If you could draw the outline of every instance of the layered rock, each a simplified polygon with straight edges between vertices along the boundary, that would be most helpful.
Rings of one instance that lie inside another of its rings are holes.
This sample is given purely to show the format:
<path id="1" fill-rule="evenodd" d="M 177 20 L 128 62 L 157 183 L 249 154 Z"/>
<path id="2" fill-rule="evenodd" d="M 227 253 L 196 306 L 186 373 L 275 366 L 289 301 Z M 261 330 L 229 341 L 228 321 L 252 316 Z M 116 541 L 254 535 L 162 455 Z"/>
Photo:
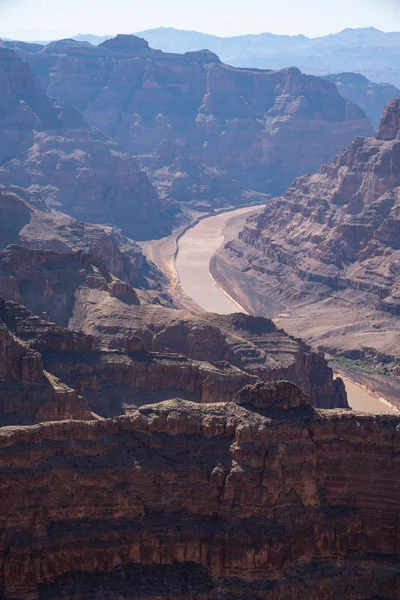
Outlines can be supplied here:
<path id="1" fill-rule="evenodd" d="M 338 73 L 340 74 L 324 75 L 324 78 L 333 83 L 337 86 L 340 93 L 344 98 L 358 105 L 370 119 L 375 130 L 379 129 L 380 120 L 384 109 L 391 100 L 400 97 L 400 89 L 393 85 L 386 83 L 377 83 L 370 81 L 365 77 L 358 73 Z"/>
<path id="2" fill-rule="evenodd" d="M 74 390 L 44 370 L 43 359 L 39 352 L 26 344 L 7 327 L 0 315 L 0 427 L 11 424 L 30 424 L 45 421 L 55 421 L 75 419 L 91 419 L 92 417 L 87 401 Z M 4 311 L 4 302 L 0 297 L 0 314 Z"/>
<path id="3" fill-rule="evenodd" d="M 41 51 L 32 53 L 29 58 L 48 94 L 81 109 L 90 124 L 103 130 L 117 141 L 124 150 L 137 156 L 161 189 L 173 190 L 177 187 L 184 202 L 199 202 L 207 196 L 201 186 L 210 186 L 207 201 L 212 206 L 241 203 L 244 193 L 248 200 L 258 201 L 254 191 L 268 194 L 282 192 L 293 177 L 314 170 L 346 146 L 355 135 L 371 134 L 371 124 L 360 109 L 340 96 L 335 86 L 322 79 L 304 75 L 295 67 L 276 72 L 234 68 L 223 64 L 215 54 L 206 51 L 170 54 L 149 48 L 146 42 L 134 36 L 120 36 L 96 46 L 70 40 L 52 43 Z M 191 166 L 184 162 L 189 158 L 196 163 L 200 174 L 191 180 Z M 225 180 L 222 191 L 218 186 Z M 215 169 L 215 177 L 209 169 Z"/>
<path id="4" fill-rule="evenodd" d="M 383 364 L 376 366 L 396 384 L 400 330 L 398 316 L 400 309 L 400 272 L 399 267 L 400 203 L 400 103 L 396 99 L 387 106 L 376 138 L 356 138 L 345 152 L 333 164 L 324 166 L 315 175 L 303 177 L 295 181 L 284 196 L 270 203 L 260 216 L 250 219 L 237 240 L 227 246 L 213 274 L 217 277 L 225 272 L 224 284 L 229 287 L 229 281 L 238 274 L 240 302 L 267 316 L 279 315 L 285 329 L 330 352 L 361 358 L 367 354 L 381 355 Z M 236 271 L 235 275 L 229 272 L 229 263 Z"/>
<path id="5" fill-rule="evenodd" d="M 0 321 L 8 338 L 3 350 L 4 360 L 2 378 L 8 387 L 2 386 L 5 396 L 4 405 L 0 410 L 0 422 L 12 424 L 57 420 L 65 415 L 70 419 L 87 419 L 92 413 L 97 417 L 110 417 L 129 413 L 139 406 L 177 397 L 201 403 L 230 401 L 246 385 L 257 382 L 257 377 L 227 362 L 214 362 L 189 359 L 184 354 L 147 351 L 143 342 L 137 338 L 126 339 L 126 348 L 112 351 L 99 347 L 91 336 L 64 328 L 34 315 L 24 307 L 14 302 L 0 299 Z M 38 411 L 36 395 L 41 401 L 46 377 L 51 382 L 57 382 L 57 395 L 47 398 L 47 404 Z M 16 358 L 14 347 L 23 351 L 23 358 Z M 72 400 L 78 399 L 77 406 L 73 406 Z M 14 390 L 10 386 L 10 379 L 14 382 Z M 16 340 L 14 346 L 10 346 L 12 339 Z M 30 387 L 23 391 L 28 382 Z M 69 397 L 69 404 L 64 404 Z"/>
<path id="6" fill-rule="evenodd" d="M 27 599 L 134 598 L 175 598 L 207 600 L 214 598 L 296 600 L 396 598 L 399 592 L 399 537 L 398 518 L 400 462 L 399 418 L 386 416 L 376 417 L 313 410 L 309 407 L 284 410 L 264 406 L 251 411 L 234 403 L 201 405 L 180 401 L 173 401 L 141 408 L 129 418 L 88 423 L 46 424 L 32 428 L 4 428 L 0 430 L 0 494 L 0 576 L 2 597 Z"/>
<path id="7" fill-rule="evenodd" d="M 135 289 L 111 275 L 102 263 L 81 252 L 71 254 L 27 249 L 19 246 L 10 246 L 0 254 L 0 293 L 7 299 L 21 303 L 34 313 L 60 325 L 91 336 L 102 349 L 111 350 L 179 355 L 183 360 L 166 359 L 188 373 L 184 389 L 202 390 L 202 378 L 193 382 L 189 360 L 212 363 L 228 382 L 230 376 L 234 382 L 226 386 L 231 397 L 250 380 L 274 381 L 287 379 L 299 385 L 317 407 L 334 407 L 347 406 L 346 393 L 340 379 L 335 381 L 323 355 L 314 353 L 300 341 L 290 338 L 267 319 L 259 319 L 243 315 L 223 316 L 209 314 L 199 315 L 167 308 L 146 292 Z M 159 375 L 151 382 L 152 361 L 146 356 L 143 361 L 147 370 L 141 387 L 176 389 L 176 385 Z M 65 365 L 64 372 L 52 363 L 49 370 L 75 388 L 73 357 L 55 361 Z M 135 382 L 139 375 L 124 375 Z M 112 367 L 106 378 L 112 383 Z M 114 371 L 117 384 L 121 379 Z M 50 346 L 49 357 L 54 357 Z M 78 386 L 80 391 L 87 395 L 85 390 Z M 128 364 L 128 373 L 133 373 Z"/>
<path id="8" fill-rule="evenodd" d="M 0 255 L 0 291 L 5 297 L 22 303 L 38 315 L 45 314 L 53 321 L 67 327 L 75 312 L 84 309 L 79 302 L 84 303 L 89 295 L 99 304 L 108 298 L 130 305 L 138 306 L 142 302 L 150 304 L 153 300 L 151 295 L 144 291 L 136 290 L 109 273 L 102 261 L 81 251 L 68 253 L 45 250 L 32 250 L 18 245 L 9 245 Z M 75 314 L 76 318 L 84 318 L 84 313 L 79 316 Z"/>
<path id="9" fill-rule="evenodd" d="M 78 111 L 49 99 L 43 91 L 30 66 L 22 61 L 13 51 L 0 47 L 0 91 L 2 98 L 2 113 L 0 117 L 0 183 L 27 188 L 32 196 L 79 219 L 86 221 L 120 226 L 131 237 L 141 239 L 166 235 L 179 221 L 179 207 L 170 199 L 160 197 L 132 156 L 120 151 L 116 144 L 100 132 L 91 129 Z"/>
<path id="10" fill-rule="evenodd" d="M 0 186 L 0 251 L 10 244 L 19 244 L 31 249 L 50 250 L 69 253 L 79 251 L 83 251 L 101 260 L 113 275 L 137 288 L 155 290 L 165 296 L 165 291 L 168 286 L 168 279 L 155 265 L 147 260 L 138 244 L 122 235 L 120 231 L 115 228 L 84 223 L 57 211 L 49 210 L 25 189 L 15 188 L 11 191 Z"/>

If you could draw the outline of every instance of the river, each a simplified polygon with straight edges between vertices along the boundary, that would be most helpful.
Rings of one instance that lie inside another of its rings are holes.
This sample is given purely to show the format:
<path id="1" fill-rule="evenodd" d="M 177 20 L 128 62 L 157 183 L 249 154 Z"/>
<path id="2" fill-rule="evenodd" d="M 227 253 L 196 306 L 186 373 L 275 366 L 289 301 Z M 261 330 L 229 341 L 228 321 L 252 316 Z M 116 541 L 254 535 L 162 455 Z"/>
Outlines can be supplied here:
<path id="1" fill-rule="evenodd" d="M 229 314 L 235 312 L 245 312 L 243 308 L 238 304 L 219 287 L 213 279 L 209 271 L 210 260 L 224 241 L 224 232 L 229 224 L 229 235 L 232 239 L 235 233 L 240 230 L 246 218 L 255 212 L 255 208 L 247 207 L 209 217 L 201 221 L 195 226 L 187 231 L 179 241 L 178 250 L 175 266 L 182 290 L 200 306 L 207 311 L 222 314 Z M 344 378 L 348 395 L 349 404 L 354 410 L 378 413 L 397 412 L 372 394 L 348 379 Z"/>

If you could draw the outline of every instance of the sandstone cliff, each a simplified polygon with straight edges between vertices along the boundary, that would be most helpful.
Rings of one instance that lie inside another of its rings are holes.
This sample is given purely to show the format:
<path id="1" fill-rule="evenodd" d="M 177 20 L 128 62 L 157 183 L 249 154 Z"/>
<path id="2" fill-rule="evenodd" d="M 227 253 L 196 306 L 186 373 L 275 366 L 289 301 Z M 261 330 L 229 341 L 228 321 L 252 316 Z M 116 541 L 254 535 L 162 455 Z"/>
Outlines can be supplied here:
<path id="1" fill-rule="evenodd" d="M 210 362 L 225 382 L 226 390 L 218 392 L 220 398 L 235 393 L 250 380 L 276 381 L 285 378 L 295 383 L 308 395 L 316 406 L 329 408 L 347 406 L 346 394 L 341 380 L 334 380 L 323 355 L 312 352 L 303 342 L 291 338 L 267 319 L 259 319 L 243 315 L 221 316 L 210 314 L 198 315 L 165 307 L 160 300 L 147 292 L 135 289 L 111 275 L 100 261 L 82 253 L 63 253 L 10 246 L 0 253 L 0 292 L 5 298 L 22 304 L 35 314 L 70 329 L 92 336 L 99 348 L 109 351 L 141 351 L 181 357 L 175 359 L 166 357 L 166 361 L 181 367 L 181 374 L 186 371 L 184 389 L 196 393 L 199 399 L 203 398 L 202 377 L 197 375 L 197 367 L 192 369 L 190 361 Z M 87 396 L 87 390 L 75 381 L 74 357 L 54 358 L 51 345 L 47 350 L 50 362 L 45 368 Z M 141 382 L 137 375 L 122 376 L 122 381 L 130 377 L 134 387 L 177 390 L 176 375 L 163 377 L 160 370 L 153 382 L 150 370 Z M 118 396 L 116 389 L 121 379 L 111 367 L 107 379 L 113 395 Z M 92 386 L 93 378 L 88 377 L 88 389 L 95 393 L 96 385 Z M 145 356 L 143 360 L 151 371 L 153 360 Z M 217 398 L 209 392 L 204 398 Z M 14 332 L 21 338 L 19 329 Z M 35 329 L 31 339 L 36 339 Z"/>
<path id="2" fill-rule="evenodd" d="M 377 375 L 382 374 L 394 388 L 398 388 L 400 327 L 398 316 L 400 312 L 400 218 L 400 140 L 400 100 L 393 100 L 386 109 L 377 136 L 373 138 L 356 138 L 345 152 L 332 164 L 323 166 L 317 174 L 297 179 L 284 196 L 273 201 L 260 216 L 250 219 L 237 240 L 227 246 L 215 271 L 217 277 L 226 274 L 225 284 L 236 277 L 239 283 L 235 293 L 255 311 L 270 317 L 278 315 L 279 321 L 287 330 L 332 353 L 351 359 L 366 359 L 372 363 Z M 229 272 L 230 264 L 236 270 L 234 275 Z"/>
<path id="3" fill-rule="evenodd" d="M 294 408 L 275 407 L 279 389 L 263 391 L 264 401 L 242 407 L 235 403 L 202 405 L 177 400 L 141 408 L 129 418 L 88 423 L 80 422 L 45 424 L 34 427 L 0 429 L 0 524 L 0 584 L 3 598 L 39 599 L 152 598 L 211 600 L 215 598 L 289 600 L 362 600 L 398 598 L 400 592 L 398 515 L 400 464 L 399 418 L 386 416 L 376 417 L 313 410 L 292 394 Z"/>
<path id="4" fill-rule="evenodd" d="M 331 159 L 357 135 L 369 135 L 372 131 L 369 121 L 358 107 L 342 98 L 334 85 L 320 78 L 304 75 L 296 67 L 274 72 L 235 68 L 223 64 L 215 54 L 206 51 L 170 54 L 148 48 L 148 43 L 138 37 L 121 35 L 98 46 L 67 40 L 52 43 L 41 51 L 30 54 L 29 59 L 48 94 L 80 109 L 91 125 L 104 131 L 116 140 L 124 150 L 137 156 L 161 189 L 175 191 L 178 187 L 180 199 L 186 202 L 213 201 L 213 205 L 233 204 L 258 198 L 254 192 L 281 193 L 295 176 L 315 170 L 323 162 Z M 192 169 L 198 170 L 193 180 Z"/>
<path id="5" fill-rule="evenodd" d="M 132 156 L 122 152 L 115 143 L 101 132 L 91 129 L 78 111 L 49 99 L 43 91 L 30 66 L 12 51 L 0 46 L 0 92 L 2 99 L 2 111 L 0 117 L 0 183 L 28 188 L 30 194 L 51 206 L 84 221 L 120 226 L 129 237 L 141 239 L 166 235 L 179 220 L 180 212 L 178 205 L 167 197 L 160 197 Z"/>
<path id="6" fill-rule="evenodd" d="M 111 274 L 137 288 L 157 290 L 157 292 L 165 296 L 165 290 L 168 286 L 167 278 L 155 265 L 147 260 L 138 244 L 126 237 L 116 228 L 85 223 L 54 210 L 50 210 L 34 195 L 27 190 L 13 187 L 13 191 L 0 186 L 0 251 L 10 244 L 19 244 L 31 249 L 44 250 L 51 250 L 68 253 L 82 251 L 101 260 Z"/>
<path id="7" fill-rule="evenodd" d="M 74 390 L 44 370 L 42 355 L 15 335 L 4 323 L 3 318 L 0 316 L 0 426 L 12 424 L 28 424 L 45 421 L 57 421 L 67 419 L 88 419 L 92 418 L 87 401 Z M 4 311 L 4 301 L 0 297 L 0 314 Z"/>
<path id="8" fill-rule="evenodd" d="M 370 81 L 365 77 L 359 73 L 338 73 L 340 74 L 324 75 L 324 78 L 333 83 L 337 86 L 340 93 L 344 98 L 353 102 L 359 106 L 371 120 L 375 130 L 379 129 L 380 120 L 384 109 L 391 100 L 400 97 L 400 89 L 393 85 L 386 83 L 377 83 L 374 81 Z"/>

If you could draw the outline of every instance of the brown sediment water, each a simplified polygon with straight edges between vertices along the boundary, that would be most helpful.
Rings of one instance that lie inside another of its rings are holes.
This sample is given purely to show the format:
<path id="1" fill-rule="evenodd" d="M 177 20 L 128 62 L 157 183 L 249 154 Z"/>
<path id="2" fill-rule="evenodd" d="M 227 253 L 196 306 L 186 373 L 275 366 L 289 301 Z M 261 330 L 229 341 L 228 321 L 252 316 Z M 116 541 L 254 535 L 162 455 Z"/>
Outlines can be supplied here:
<path id="1" fill-rule="evenodd" d="M 227 314 L 246 311 L 221 288 L 211 276 L 209 268 L 210 260 L 224 241 L 224 232 L 228 224 L 231 236 L 237 230 L 239 230 L 247 217 L 255 211 L 255 207 L 247 207 L 223 213 L 204 219 L 184 234 L 180 239 L 175 265 L 180 284 L 185 294 L 195 301 L 204 310 L 221 314 Z M 399 413 L 396 409 L 367 390 L 345 377 L 342 377 L 345 382 L 348 395 L 349 404 L 353 410 L 376 413 Z"/>
<path id="2" fill-rule="evenodd" d="M 348 396 L 348 400 L 351 407 L 355 410 L 364 412 L 381 413 L 393 413 L 398 414 L 399 411 L 388 403 L 386 403 L 383 399 L 381 400 L 370 392 L 349 379 L 340 375 L 345 383 Z"/>
<path id="3" fill-rule="evenodd" d="M 187 231 L 179 241 L 179 247 L 175 265 L 182 290 L 204 310 L 221 314 L 229 314 L 235 312 L 245 312 L 243 308 L 239 305 L 218 286 L 211 276 L 209 269 L 210 258 L 217 252 L 224 240 L 223 233 L 228 221 L 235 219 L 241 224 L 256 210 L 248 207 L 219 214 L 202 220 L 195 226 Z"/>

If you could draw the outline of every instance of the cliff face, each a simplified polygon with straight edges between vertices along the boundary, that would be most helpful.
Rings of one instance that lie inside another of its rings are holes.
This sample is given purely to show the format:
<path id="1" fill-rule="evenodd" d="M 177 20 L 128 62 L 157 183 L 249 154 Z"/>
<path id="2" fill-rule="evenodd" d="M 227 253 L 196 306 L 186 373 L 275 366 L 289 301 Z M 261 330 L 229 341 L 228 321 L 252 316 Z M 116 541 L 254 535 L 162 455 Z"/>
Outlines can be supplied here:
<path id="1" fill-rule="evenodd" d="M 400 96 L 400 89 L 388 83 L 377 83 L 370 81 L 365 77 L 358 73 L 338 73 L 340 74 L 324 75 L 324 78 L 336 85 L 342 97 L 358 105 L 370 119 L 375 130 L 379 129 L 380 120 L 384 109 L 390 101 Z"/>
<path id="2" fill-rule="evenodd" d="M 346 146 L 355 135 L 371 134 L 370 122 L 357 107 L 340 96 L 335 86 L 322 79 L 301 74 L 298 69 L 292 68 L 279 71 L 262 71 L 236 68 L 222 64 L 215 54 L 205 51 L 182 54 L 168 54 L 150 49 L 145 41 L 133 36 L 119 36 L 98 46 L 68 40 L 52 43 L 40 52 L 31 53 L 29 59 L 48 94 L 80 109 L 90 124 L 101 129 L 116 140 L 124 150 L 137 155 L 160 189 L 177 190 L 184 201 L 210 201 L 214 198 L 214 204 L 235 203 L 258 198 L 251 190 L 264 193 L 280 193 L 295 176 L 314 170 Z M 198 172 L 194 180 L 191 172 L 194 167 Z M 226 185 L 220 189 L 219 184 L 224 181 Z"/>
<path id="3" fill-rule="evenodd" d="M 28 188 L 31 195 L 78 218 L 95 223 L 108 223 L 119 226 L 129 235 L 134 238 L 156 237 L 168 234 L 179 219 L 179 206 L 168 198 L 161 198 L 133 157 L 120 151 L 116 144 L 99 131 L 92 130 L 78 111 L 49 99 L 43 91 L 30 66 L 10 50 L 0 47 L 0 92 L 2 99 L 2 112 L 0 116 L 0 183 Z"/>
<path id="4" fill-rule="evenodd" d="M 65 420 L 72 419 L 92 419 L 87 401 L 74 390 L 44 370 L 42 355 L 13 334 L 0 317 L 0 426 L 15 424 L 31 424 L 36 422 Z M 4 309 L 4 302 L 0 297 L 0 314 Z"/>
<path id="5" fill-rule="evenodd" d="M 0 251 L 10 244 L 19 244 L 31 249 L 70 253 L 80 251 L 90 254 L 101 261 L 113 275 L 137 288 L 152 289 L 164 294 L 168 284 L 166 276 L 152 263 L 147 261 L 139 245 L 132 240 L 123 236 L 121 232 L 115 228 L 85 223 L 57 211 L 49 211 L 44 203 L 24 189 L 15 187 L 13 191 L 0 187 Z"/>
<path id="6" fill-rule="evenodd" d="M 88 370 L 95 375 L 86 377 L 87 367 L 72 356 L 58 356 L 59 342 L 56 347 L 36 345 L 37 332 L 35 327 L 27 339 L 24 329 L 22 334 L 17 320 L 13 320 L 12 331 L 46 353 L 46 369 L 86 396 L 96 392 L 96 380 L 108 381 L 109 395 L 114 396 L 119 407 L 126 392 L 118 399 L 117 387 L 122 381 L 133 388 L 160 390 L 160 396 L 168 389 L 169 397 L 179 388 L 203 401 L 231 398 L 243 385 L 254 380 L 274 381 L 287 379 L 295 383 L 308 395 L 316 406 L 329 408 L 347 406 L 346 392 L 340 379 L 335 381 L 323 355 L 314 353 L 301 342 L 290 338 L 269 320 L 237 315 L 226 317 L 209 314 L 201 316 L 164 307 L 159 301 L 144 291 L 137 290 L 111 276 L 102 263 L 82 253 L 61 253 L 33 250 L 15 246 L 10 246 L 0 254 L 0 293 L 7 299 L 21 303 L 35 314 L 91 337 L 102 350 L 123 353 L 114 366 L 101 366 L 102 360 L 101 353 L 90 361 L 100 364 Z M 124 351 L 139 353 L 139 358 L 127 360 Z M 160 360 L 149 357 L 147 353 L 161 355 Z"/>
<path id="7" fill-rule="evenodd" d="M 400 463 L 399 419 L 332 413 L 305 408 L 271 409 L 278 391 L 265 391 L 263 408 L 241 407 L 237 403 L 201 405 L 176 400 L 142 408 L 130 417 L 112 421 L 44 424 L 33 428 L 3 428 L 0 432 L 0 485 L 2 500 L 0 507 L 0 579 L 3 598 L 45 599 L 62 598 L 175 598 L 208 600 L 215 598 L 294 600 L 397 598 L 400 590 L 398 516 Z"/>
<path id="8" fill-rule="evenodd" d="M 389 103 L 376 138 L 356 138 L 347 150 L 333 164 L 322 167 L 317 174 L 297 179 L 284 196 L 273 201 L 260 216 L 249 220 L 238 240 L 227 246 L 222 259 L 248 273 L 258 310 L 269 316 L 279 314 L 284 327 L 326 350 L 359 358 L 371 352 L 379 362 L 387 364 L 386 375 L 396 377 L 400 335 L 398 319 L 400 308 L 399 286 L 400 184 L 400 102 L 396 100 Z M 242 291 L 246 280 L 242 273 Z"/>

